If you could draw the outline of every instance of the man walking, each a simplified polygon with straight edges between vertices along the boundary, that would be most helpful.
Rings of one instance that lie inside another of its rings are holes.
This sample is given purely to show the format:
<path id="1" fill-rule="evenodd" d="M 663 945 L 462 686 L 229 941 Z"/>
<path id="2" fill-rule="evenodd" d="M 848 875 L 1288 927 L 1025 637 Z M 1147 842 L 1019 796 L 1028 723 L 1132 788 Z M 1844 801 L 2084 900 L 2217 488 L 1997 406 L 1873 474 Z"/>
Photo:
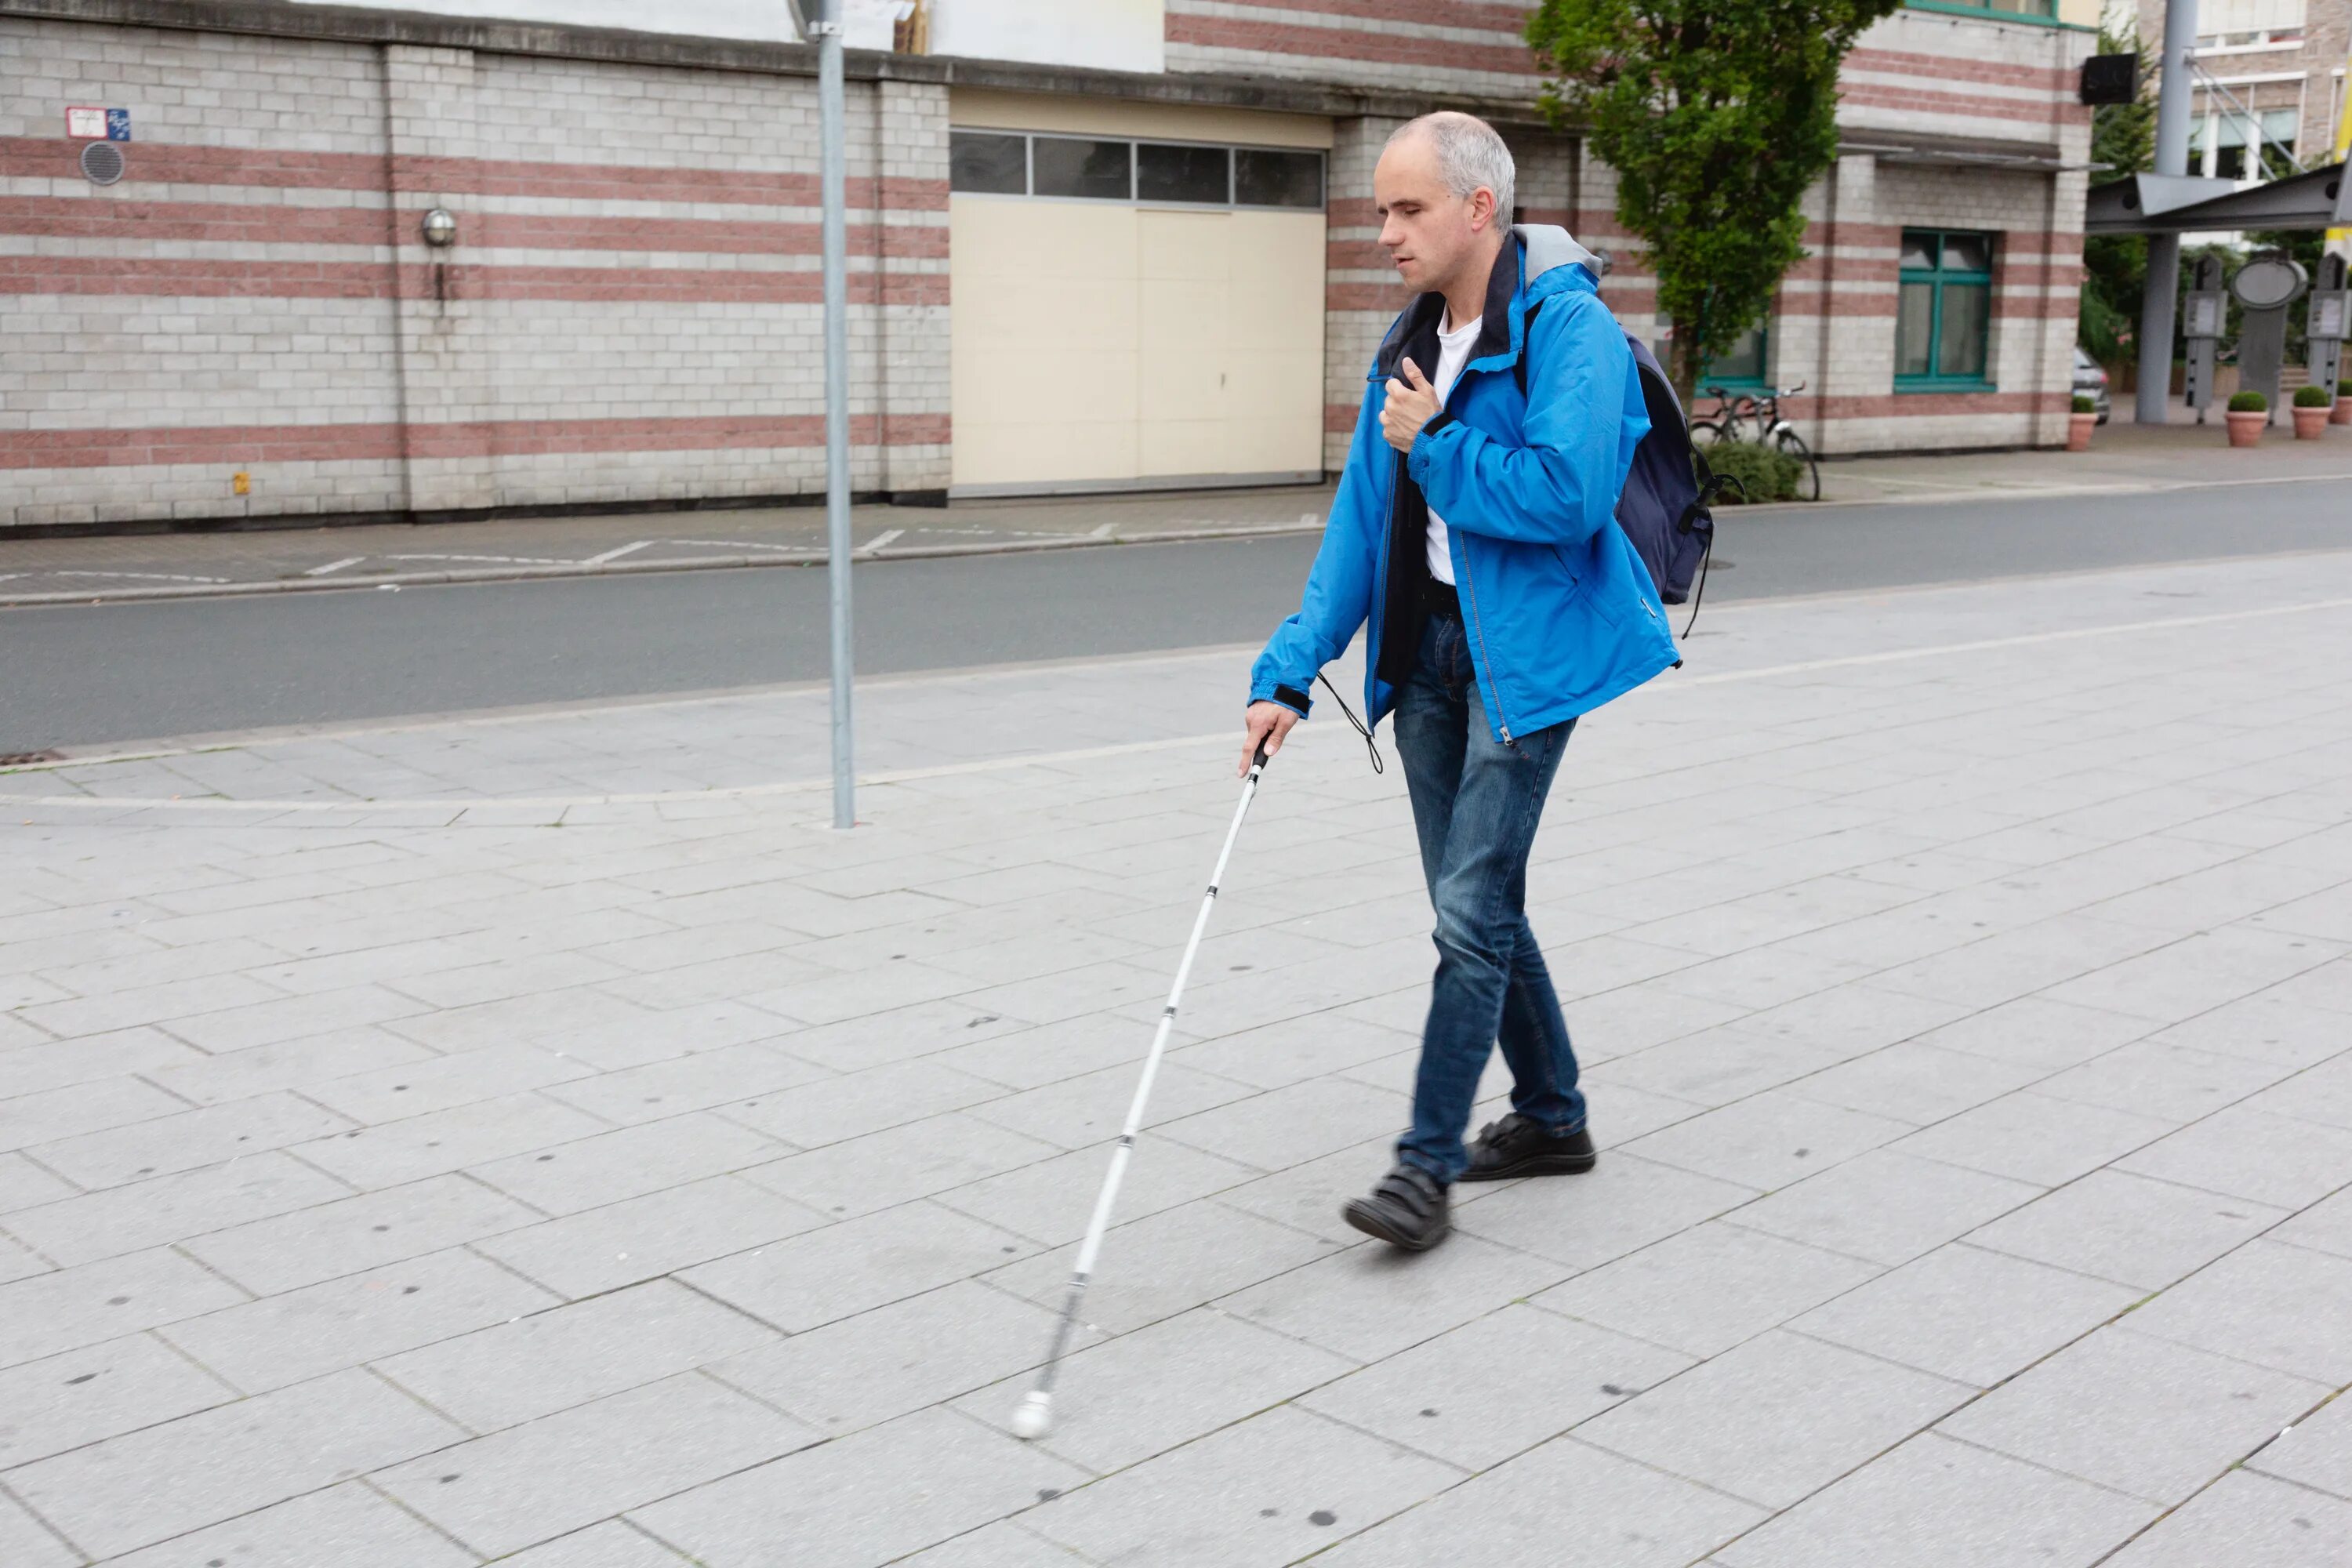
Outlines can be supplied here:
<path id="1" fill-rule="evenodd" d="M 1634 360 L 1596 289 L 1598 262 L 1558 227 L 1510 227 L 1515 165 L 1499 135 L 1480 119 L 1447 111 L 1414 120 L 1391 137 L 1373 175 L 1382 244 L 1417 297 L 1389 331 L 1372 368 L 1349 455 L 1298 610 L 1277 629 L 1253 668 L 1244 764 L 1262 742 L 1271 753 L 1307 710 L 1316 674 L 1366 626 L 1369 722 L 1392 711 L 1435 920 L 1438 959 L 1408 1130 L 1392 1170 L 1343 1214 L 1358 1230 L 1418 1251 L 1446 1235 L 1451 1183 L 1589 1170 L 1595 1161 L 1570 1039 L 1524 906 L 1527 861 L 1544 801 L 1577 718 L 1677 662 L 1654 584 L 1612 515 L 1637 445 L 1649 427 Z M 1498 1039 L 1514 1078 L 1511 1111 L 1464 1146 L 1481 1071 Z"/>

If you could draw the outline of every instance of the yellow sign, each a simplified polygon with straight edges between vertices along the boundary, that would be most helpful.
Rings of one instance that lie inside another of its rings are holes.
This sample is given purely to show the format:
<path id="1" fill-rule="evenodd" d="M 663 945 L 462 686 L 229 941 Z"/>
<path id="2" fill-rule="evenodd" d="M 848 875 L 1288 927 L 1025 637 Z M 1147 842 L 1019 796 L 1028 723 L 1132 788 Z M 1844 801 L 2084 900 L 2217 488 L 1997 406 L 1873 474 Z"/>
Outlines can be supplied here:
<path id="1" fill-rule="evenodd" d="M 2335 158 L 2340 165 L 2352 154 L 2352 60 L 2347 60 L 2347 73 L 2334 148 Z M 2335 227 L 2327 230 L 2326 237 L 2330 243 L 2352 239 L 2352 228 Z"/>

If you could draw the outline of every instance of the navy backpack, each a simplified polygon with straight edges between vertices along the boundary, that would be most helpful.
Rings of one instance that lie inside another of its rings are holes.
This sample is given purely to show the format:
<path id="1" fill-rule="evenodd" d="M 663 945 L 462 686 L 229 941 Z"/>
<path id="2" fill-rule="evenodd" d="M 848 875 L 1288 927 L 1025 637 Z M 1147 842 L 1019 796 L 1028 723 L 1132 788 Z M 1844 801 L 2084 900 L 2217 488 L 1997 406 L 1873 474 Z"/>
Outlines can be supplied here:
<path id="1" fill-rule="evenodd" d="M 1618 525 L 1636 549 L 1665 605 L 1692 604 L 1691 625 L 1695 622 L 1716 531 L 1710 506 L 1727 480 L 1717 477 L 1690 441 L 1686 423 L 1674 389 L 1649 346 L 1629 331 L 1625 340 L 1637 365 L 1651 427 L 1637 447 L 1616 511 Z M 1522 395 L 1527 391 L 1525 355 L 1514 365 Z M 1540 300 L 1527 312 L 1531 322 Z"/>

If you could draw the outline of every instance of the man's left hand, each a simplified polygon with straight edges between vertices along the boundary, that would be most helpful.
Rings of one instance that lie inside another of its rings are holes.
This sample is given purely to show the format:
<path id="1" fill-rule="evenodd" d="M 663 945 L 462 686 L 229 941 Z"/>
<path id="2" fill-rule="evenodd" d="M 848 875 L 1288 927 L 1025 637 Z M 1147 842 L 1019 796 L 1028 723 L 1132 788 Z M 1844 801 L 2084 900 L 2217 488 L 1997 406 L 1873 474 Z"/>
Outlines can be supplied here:
<path id="1" fill-rule="evenodd" d="M 1386 395 L 1381 415 L 1382 433 L 1388 443 L 1400 453 L 1408 452 L 1423 428 L 1441 412 L 1442 405 L 1435 391 L 1409 356 L 1400 363 L 1405 378 L 1391 378 L 1386 384 Z"/>

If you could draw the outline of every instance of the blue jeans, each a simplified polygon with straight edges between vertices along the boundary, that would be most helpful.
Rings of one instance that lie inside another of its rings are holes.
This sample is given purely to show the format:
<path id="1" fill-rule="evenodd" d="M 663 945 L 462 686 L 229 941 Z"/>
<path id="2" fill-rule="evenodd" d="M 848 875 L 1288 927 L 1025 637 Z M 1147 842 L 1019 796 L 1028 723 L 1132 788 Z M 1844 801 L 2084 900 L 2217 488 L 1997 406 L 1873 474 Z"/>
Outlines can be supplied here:
<path id="1" fill-rule="evenodd" d="M 1427 622 L 1416 667 L 1396 700 L 1394 733 L 1406 776 L 1426 879 L 1435 911 L 1438 958 L 1413 1097 L 1412 1126 L 1397 1145 L 1398 1158 L 1451 1184 L 1468 1163 L 1464 1137 L 1490 1050 L 1498 1042 L 1514 1076 L 1513 1108 L 1555 1134 L 1582 1128 L 1587 1113 L 1571 1043 L 1547 968 L 1524 913 L 1527 862 L 1547 794 L 1576 721 L 1571 720 L 1504 744 L 1495 739 L 1482 706 L 1462 622 L 1434 615 Z"/>

